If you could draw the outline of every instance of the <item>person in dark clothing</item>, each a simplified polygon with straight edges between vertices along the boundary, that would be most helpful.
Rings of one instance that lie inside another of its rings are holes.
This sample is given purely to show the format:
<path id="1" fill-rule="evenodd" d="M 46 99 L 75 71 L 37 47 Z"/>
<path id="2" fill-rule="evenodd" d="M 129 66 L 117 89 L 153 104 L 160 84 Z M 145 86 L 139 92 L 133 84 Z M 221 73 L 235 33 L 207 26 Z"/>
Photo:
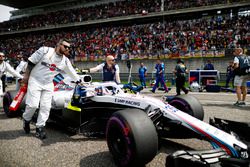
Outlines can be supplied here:
<path id="1" fill-rule="evenodd" d="M 207 60 L 207 62 L 204 67 L 204 70 L 214 70 L 214 67 L 212 63 L 211 64 L 211 60 Z"/>
<path id="2" fill-rule="evenodd" d="M 176 91 L 177 95 L 178 95 L 182 94 L 180 93 L 182 89 L 185 93 L 186 94 L 188 94 L 188 90 L 185 87 L 186 75 L 188 71 L 184 63 L 180 58 L 177 62 L 177 64 L 175 68 L 174 72 L 176 76 Z"/>
<path id="3" fill-rule="evenodd" d="M 211 62 L 211 60 L 207 60 L 207 62 L 204 67 L 203 70 L 215 70 L 214 67 L 214 66 Z M 205 85 L 206 86 L 208 81 L 211 80 L 215 80 L 215 78 L 213 77 L 203 77 L 202 80 L 202 85 Z"/>
<path id="4" fill-rule="evenodd" d="M 225 87 L 228 88 L 229 87 L 229 83 L 231 79 L 232 81 L 232 87 L 234 87 L 234 75 L 235 77 L 233 66 L 233 61 L 230 61 L 228 66 L 227 67 L 226 79 L 226 83 Z"/>

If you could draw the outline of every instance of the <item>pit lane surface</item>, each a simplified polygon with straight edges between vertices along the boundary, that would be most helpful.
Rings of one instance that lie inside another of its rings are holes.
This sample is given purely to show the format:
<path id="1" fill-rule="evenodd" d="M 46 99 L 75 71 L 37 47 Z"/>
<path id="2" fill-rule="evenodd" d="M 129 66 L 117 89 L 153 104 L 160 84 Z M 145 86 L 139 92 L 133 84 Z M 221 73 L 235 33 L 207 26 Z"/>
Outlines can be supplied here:
<path id="1" fill-rule="evenodd" d="M 47 126 L 46 130 L 48 138 L 42 141 L 34 137 L 35 130 L 35 126 L 31 124 L 31 134 L 28 135 L 24 134 L 22 127 L 22 120 L 19 118 L 7 118 L 2 111 L 0 103 L 0 167 L 29 167 L 33 166 L 40 167 L 55 167 L 59 166 L 72 167 L 114 167 L 115 165 L 113 160 L 108 150 L 105 139 L 92 139 L 79 135 L 71 135 L 58 127 L 54 125 Z M 209 117 L 217 117 L 246 122 L 250 122 L 250 97 L 247 97 L 247 106 L 243 107 L 236 107 L 232 105 L 235 101 L 236 95 L 232 93 L 201 93 L 191 92 L 190 94 L 198 98 L 204 107 L 205 115 L 204 122 L 208 122 Z M 145 166 L 150 167 L 163 167 L 165 163 L 165 159 L 168 154 L 181 149 L 192 149 L 199 150 L 210 149 L 211 147 L 209 143 L 205 141 L 201 141 L 197 139 L 164 139 L 163 143 L 158 155 L 148 164 Z M 148 89 L 142 91 L 142 93 L 160 98 L 164 95 L 161 91 L 158 91 L 154 94 L 149 93 Z M 169 94 L 175 94 L 175 90 L 171 90 Z"/>

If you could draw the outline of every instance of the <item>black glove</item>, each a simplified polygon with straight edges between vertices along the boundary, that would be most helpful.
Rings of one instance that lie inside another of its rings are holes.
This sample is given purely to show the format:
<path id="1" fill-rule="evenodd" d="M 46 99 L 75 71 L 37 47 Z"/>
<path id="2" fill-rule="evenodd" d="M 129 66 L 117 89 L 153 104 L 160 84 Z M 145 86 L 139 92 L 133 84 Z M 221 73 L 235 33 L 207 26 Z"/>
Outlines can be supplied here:
<path id="1" fill-rule="evenodd" d="M 77 82 L 76 80 L 76 84 L 78 84 L 82 82 L 82 80 L 80 78 Z"/>

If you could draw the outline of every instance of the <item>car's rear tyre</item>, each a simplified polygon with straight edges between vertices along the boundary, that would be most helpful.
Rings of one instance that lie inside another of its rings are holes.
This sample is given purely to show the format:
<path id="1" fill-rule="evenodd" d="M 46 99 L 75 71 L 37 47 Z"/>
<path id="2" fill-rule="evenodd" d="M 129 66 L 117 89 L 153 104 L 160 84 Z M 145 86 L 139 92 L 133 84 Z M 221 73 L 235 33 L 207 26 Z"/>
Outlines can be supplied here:
<path id="1" fill-rule="evenodd" d="M 186 113 L 200 120 L 203 120 L 204 116 L 204 112 L 203 108 L 201 104 L 195 97 L 188 95 L 179 95 L 181 96 L 176 96 L 168 102 L 169 104 Z"/>
<path id="2" fill-rule="evenodd" d="M 22 103 L 17 111 L 11 111 L 9 110 L 9 106 L 10 106 L 12 102 L 14 97 L 15 97 L 17 93 L 18 92 L 14 90 L 12 91 L 8 91 L 4 94 L 3 99 L 3 108 L 5 113 L 7 117 L 15 117 L 21 114 L 21 109 L 24 105 L 24 102 L 22 102 Z"/>
<path id="3" fill-rule="evenodd" d="M 142 166 L 149 162 L 156 156 L 158 149 L 158 138 L 155 126 L 146 113 L 138 109 L 126 109 L 114 113 L 109 120 L 107 124 L 106 134 L 107 142 L 110 151 L 113 156 L 115 163 L 119 166 Z"/>

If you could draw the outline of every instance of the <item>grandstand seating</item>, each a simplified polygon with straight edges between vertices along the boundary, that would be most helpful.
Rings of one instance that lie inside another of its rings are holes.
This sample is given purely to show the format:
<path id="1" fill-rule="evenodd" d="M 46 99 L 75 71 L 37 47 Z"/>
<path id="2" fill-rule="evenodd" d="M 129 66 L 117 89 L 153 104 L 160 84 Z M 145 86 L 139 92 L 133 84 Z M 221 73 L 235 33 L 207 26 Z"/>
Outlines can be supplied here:
<path id="1" fill-rule="evenodd" d="M 108 3 L 99 4 L 94 3 L 95 6 L 88 6 L 79 8 L 75 8 L 64 10 L 63 9 L 52 12 L 46 12 L 42 14 L 29 16 L 24 17 L 1 23 L 0 24 L 1 29 L 0 30 L 1 32 L 16 31 L 41 27 L 45 27 L 53 25 L 70 24 L 78 22 L 82 22 L 91 20 L 104 19 L 115 17 L 119 17 L 138 14 L 142 14 L 142 11 L 146 11 L 146 13 L 153 13 L 161 11 L 161 0 L 121 0 Z M 222 4 L 229 4 L 241 2 L 245 2 L 246 0 L 211 0 L 193 0 L 191 1 L 187 0 L 164 0 L 164 11 L 168 11 L 182 9 L 186 9 L 190 8 L 208 6 Z"/>
<path id="2" fill-rule="evenodd" d="M 43 33 L 32 33 L 28 35 L 6 39 L 0 39 L 0 50 L 10 56 L 14 56 L 18 54 L 22 51 L 30 55 L 34 50 L 44 45 L 47 46 L 55 46 L 55 42 L 60 38 L 64 37 L 71 38 L 74 46 L 72 53 L 76 60 L 95 60 L 109 54 L 115 55 L 120 59 L 125 59 L 132 56 L 142 58 L 152 56 L 157 56 L 171 52 L 182 56 L 188 53 L 199 51 L 218 50 L 239 46 L 249 46 L 250 41 L 246 34 L 249 33 L 250 20 L 250 16 L 232 17 L 220 16 L 201 19 L 186 20 L 182 21 L 178 20 L 174 20 L 170 22 L 153 22 L 149 24 L 110 26 L 104 26 L 101 28 L 96 28 L 72 30 L 63 30 L 56 33 L 51 32 Z"/>
<path id="3" fill-rule="evenodd" d="M 54 47 L 58 39 L 66 37 L 72 40 L 73 46 L 71 54 L 75 61 L 84 61 L 103 60 L 106 55 L 110 54 L 114 55 L 117 59 L 124 60 L 128 58 L 157 58 L 162 55 L 167 55 L 172 52 L 175 55 L 182 56 L 194 54 L 198 52 L 202 54 L 209 52 L 223 51 L 228 48 L 233 48 L 238 46 L 245 47 L 249 47 L 250 43 L 250 16 L 231 16 L 227 13 L 218 15 L 208 15 L 204 17 L 196 17 L 193 13 L 193 17 L 180 19 L 176 17 L 166 17 L 160 21 L 157 18 L 141 22 L 134 22 L 115 24 L 105 24 L 79 27 L 75 28 L 59 28 L 52 31 L 38 31 L 40 27 L 45 27 L 54 24 L 58 25 L 65 24 L 72 24 L 89 20 L 106 19 L 119 16 L 119 18 L 129 15 L 140 14 L 143 9 L 147 12 L 143 14 L 157 13 L 161 11 L 161 0 L 140 0 L 136 1 L 128 0 L 123 1 L 117 1 L 103 4 L 99 3 L 95 6 L 91 6 L 80 8 L 76 8 L 65 10 L 60 10 L 42 15 L 35 15 L 28 17 L 0 23 L 1 31 L 17 31 L 17 35 L 7 35 L 0 39 L 0 50 L 10 57 L 14 57 L 21 52 L 26 55 L 30 55 L 37 49 L 42 46 L 49 46 Z M 216 0 L 195 0 L 191 1 L 171 0 L 165 0 L 164 11 L 177 11 L 177 9 L 189 8 L 214 5 L 219 4 L 228 4 L 233 3 L 229 0 L 218 1 Z M 26 33 L 18 34 L 18 30 L 28 29 Z M 245 2 L 244 0 L 232 1 L 235 2 Z"/>

